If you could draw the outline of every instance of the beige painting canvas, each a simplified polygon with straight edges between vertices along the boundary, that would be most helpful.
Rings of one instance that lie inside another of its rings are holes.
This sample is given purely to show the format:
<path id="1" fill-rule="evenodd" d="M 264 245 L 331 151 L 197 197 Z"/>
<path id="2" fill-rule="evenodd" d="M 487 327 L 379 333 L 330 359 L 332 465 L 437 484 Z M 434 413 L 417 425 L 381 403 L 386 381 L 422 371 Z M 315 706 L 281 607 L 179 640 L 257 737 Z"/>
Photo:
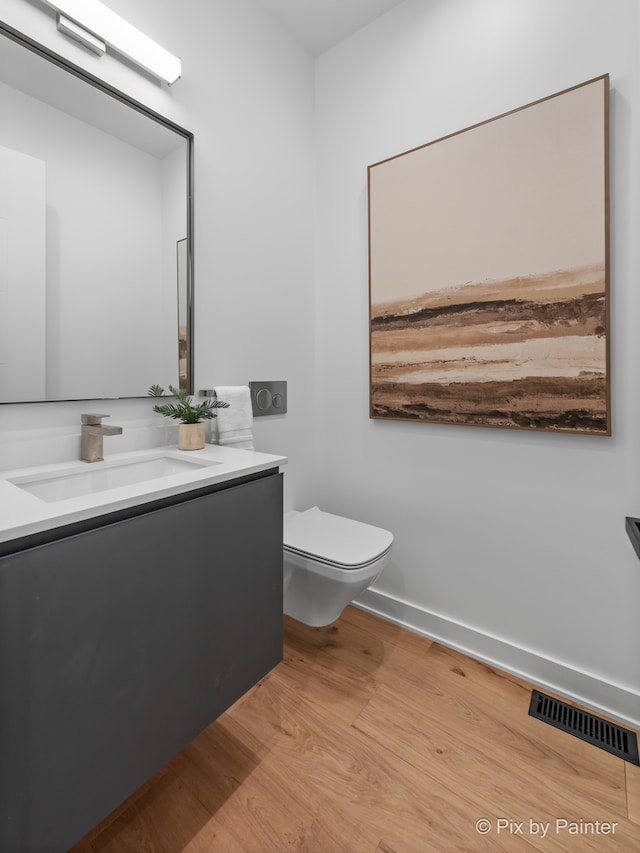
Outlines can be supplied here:
<path id="1" fill-rule="evenodd" d="M 608 300 L 608 75 L 603 76 L 369 167 L 370 377 L 370 416 L 376 418 L 610 435 Z"/>

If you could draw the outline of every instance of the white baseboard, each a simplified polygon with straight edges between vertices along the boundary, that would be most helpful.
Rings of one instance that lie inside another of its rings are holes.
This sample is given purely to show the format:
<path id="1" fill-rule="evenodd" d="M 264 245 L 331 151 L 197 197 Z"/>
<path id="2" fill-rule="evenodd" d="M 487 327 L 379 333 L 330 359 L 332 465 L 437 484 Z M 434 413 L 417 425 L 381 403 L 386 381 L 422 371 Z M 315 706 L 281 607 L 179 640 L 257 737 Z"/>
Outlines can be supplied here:
<path id="1" fill-rule="evenodd" d="M 604 681 L 589 673 L 577 670 L 564 663 L 544 657 L 537 653 L 484 633 L 476 629 L 369 588 L 359 595 L 354 605 L 364 610 L 501 670 L 505 671 L 617 721 L 624 726 L 640 731 L 640 694 L 627 688 Z"/>

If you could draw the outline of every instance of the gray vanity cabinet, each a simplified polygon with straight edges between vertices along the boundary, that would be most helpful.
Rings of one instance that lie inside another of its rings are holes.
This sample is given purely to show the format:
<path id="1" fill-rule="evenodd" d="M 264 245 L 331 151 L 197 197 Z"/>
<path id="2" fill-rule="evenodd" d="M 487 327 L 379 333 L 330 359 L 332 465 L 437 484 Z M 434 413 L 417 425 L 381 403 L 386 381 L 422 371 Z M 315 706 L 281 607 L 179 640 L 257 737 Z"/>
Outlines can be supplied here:
<path id="1" fill-rule="evenodd" d="M 282 659 L 282 476 L 274 469 L 259 475 L 106 517 L 17 543 L 0 558 L 0 851 L 6 853 L 63 853 L 117 806 Z"/>

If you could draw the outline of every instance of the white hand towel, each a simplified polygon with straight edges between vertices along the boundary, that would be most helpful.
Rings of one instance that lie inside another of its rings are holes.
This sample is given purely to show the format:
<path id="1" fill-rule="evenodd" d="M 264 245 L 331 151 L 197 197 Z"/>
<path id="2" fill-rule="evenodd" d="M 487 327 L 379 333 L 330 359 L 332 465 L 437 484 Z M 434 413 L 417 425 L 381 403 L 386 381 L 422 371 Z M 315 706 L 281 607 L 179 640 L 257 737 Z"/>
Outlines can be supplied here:
<path id="1" fill-rule="evenodd" d="M 215 390 L 218 399 L 229 403 L 229 408 L 217 410 L 217 424 L 218 444 L 222 446 L 229 446 L 253 450 L 253 419 L 251 398 L 248 386 L 217 386 Z"/>

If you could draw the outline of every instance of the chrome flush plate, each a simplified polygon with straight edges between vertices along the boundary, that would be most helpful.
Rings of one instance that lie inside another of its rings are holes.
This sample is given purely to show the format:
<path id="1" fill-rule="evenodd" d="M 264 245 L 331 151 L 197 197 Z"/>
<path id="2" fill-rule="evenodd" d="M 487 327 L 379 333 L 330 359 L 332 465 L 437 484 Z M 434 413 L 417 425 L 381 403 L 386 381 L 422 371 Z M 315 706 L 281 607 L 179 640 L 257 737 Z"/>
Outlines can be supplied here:
<path id="1" fill-rule="evenodd" d="M 270 415 L 279 415 L 287 412 L 287 381 L 265 381 L 263 382 L 249 382 L 253 413 L 254 417 Z"/>

